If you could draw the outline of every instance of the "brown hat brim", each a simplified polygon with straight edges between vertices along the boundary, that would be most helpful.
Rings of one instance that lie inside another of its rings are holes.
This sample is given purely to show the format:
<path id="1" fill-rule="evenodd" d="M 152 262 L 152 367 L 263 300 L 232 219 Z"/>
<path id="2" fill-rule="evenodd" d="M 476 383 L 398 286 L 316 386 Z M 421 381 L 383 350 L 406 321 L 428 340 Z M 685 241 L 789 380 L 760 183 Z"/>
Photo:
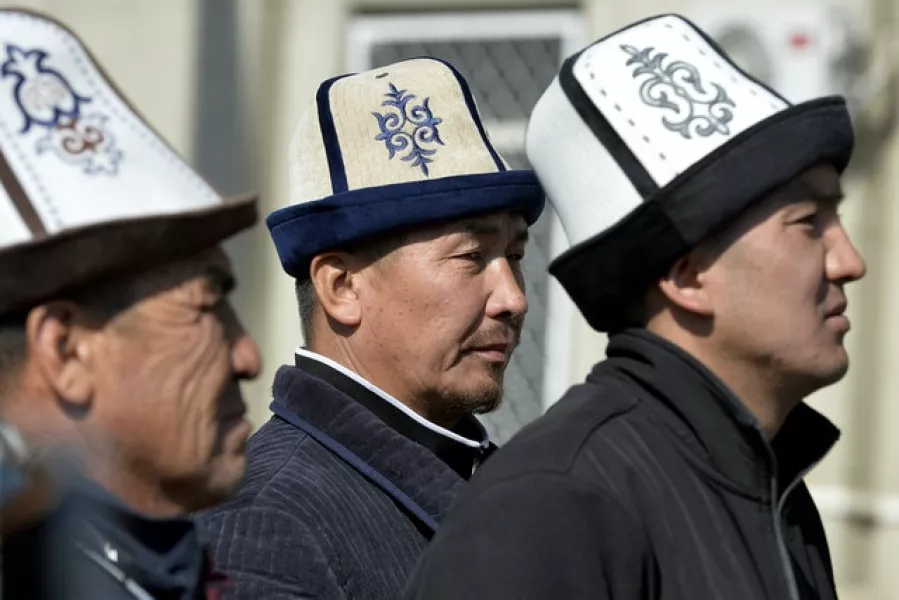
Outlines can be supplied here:
<path id="1" fill-rule="evenodd" d="M 0 250 L 0 314 L 29 308 L 39 302 L 50 299 L 65 291 L 85 285 L 102 278 L 142 270 L 188 257 L 217 244 L 238 232 L 252 226 L 258 218 L 255 194 L 225 199 L 222 205 L 195 211 L 106 222 L 72 230 L 6 248 Z"/>

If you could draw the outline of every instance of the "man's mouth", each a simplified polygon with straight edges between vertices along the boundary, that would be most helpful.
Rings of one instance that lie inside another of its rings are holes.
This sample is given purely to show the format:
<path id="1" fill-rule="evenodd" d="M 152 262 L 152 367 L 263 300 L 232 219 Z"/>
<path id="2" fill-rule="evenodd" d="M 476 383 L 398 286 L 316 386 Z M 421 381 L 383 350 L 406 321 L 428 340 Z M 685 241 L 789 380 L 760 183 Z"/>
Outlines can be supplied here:
<path id="1" fill-rule="evenodd" d="M 507 363 L 516 344 L 512 342 L 496 342 L 498 343 L 482 344 L 468 348 L 467 352 L 476 355 L 489 362 L 500 363 Z"/>

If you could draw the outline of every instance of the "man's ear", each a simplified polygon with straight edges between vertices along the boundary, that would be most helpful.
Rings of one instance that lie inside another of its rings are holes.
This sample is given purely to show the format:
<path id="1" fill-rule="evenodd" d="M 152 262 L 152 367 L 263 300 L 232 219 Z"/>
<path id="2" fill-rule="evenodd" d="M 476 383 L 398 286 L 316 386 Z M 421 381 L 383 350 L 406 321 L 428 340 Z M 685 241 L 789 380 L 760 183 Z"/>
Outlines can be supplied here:
<path id="1" fill-rule="evenodd" d="M 694 251 L 675 262 L 658 284 L 660 292 L 675 306 L 696 316 L 709 317 L 715 315 L 706 283 L 706 261 L 701 259 L 700 252 Z"/>
<path id="2" fill-rule="evenodd" d="M 31 358 L 48 387 L 53 390 L 61 401 L 74 407 L 87 408 L 93 396 L 95 383 L 93 367 L 91 339 L 92 330 L 87 324 L 84 311 L 71 301 L 58 301 L 39 306 L 30 311 L 26 323 L 26 332 Z"/>
<path id="3" fill-rule="evenodd" d="M 357 328 L 362 321 L 362 309 L 358 294 L 359 272 L 355 270 L 353 258 L 345 252 L 331 252 L 318 255 L 313 258 L 310 267 L 310 275 L 316 294 L 318 302 L 331 321 L 347 328 Z"/>

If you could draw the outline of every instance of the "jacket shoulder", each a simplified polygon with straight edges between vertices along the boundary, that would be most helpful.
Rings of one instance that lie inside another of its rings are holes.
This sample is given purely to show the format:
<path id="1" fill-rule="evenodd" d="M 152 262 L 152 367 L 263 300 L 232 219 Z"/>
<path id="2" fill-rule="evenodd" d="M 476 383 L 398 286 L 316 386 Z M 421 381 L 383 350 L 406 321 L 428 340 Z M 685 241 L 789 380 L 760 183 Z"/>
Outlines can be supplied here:
<path id="1" fill-rule="evenodd" d="M 618 421 L 640 419 L 640 400 L 638 395 L 627 382 L 610 377 L 592 378 L 587 382 L 574 386 L 543 416 L 524 428 L 493 457 L 487 462 L 482 470 L 491 472 L 493 478 L 514 477 L 529 472 L 570 473 L 586 447 L 595 443 L 616 427 Z"/>

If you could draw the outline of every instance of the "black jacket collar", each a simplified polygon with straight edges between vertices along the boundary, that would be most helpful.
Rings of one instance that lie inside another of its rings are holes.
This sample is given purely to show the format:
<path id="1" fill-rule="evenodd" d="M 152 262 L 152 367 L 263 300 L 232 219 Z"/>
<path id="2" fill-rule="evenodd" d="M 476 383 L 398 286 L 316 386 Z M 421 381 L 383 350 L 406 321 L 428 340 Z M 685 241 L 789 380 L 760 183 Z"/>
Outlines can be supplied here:
<path id="1" fill-rule="evenodd" d="M 606 374 L 627 378 L 647 391 L 652 398 L 658 400 L 657 414 L 677 436 L 685 450 L 713 468 L 715 472 L 753 495 L 769 498 L 772 491 L 771 481 L 777 482 L 778 494 L 823 458 L 839 438 L 839 431 L 826 418 L 803 403 L 792 412 L 773 442 L 769 442 L 757 420 L 725 384 L 693 357 L 672 343 L 641 329 L 630 329 L 612 336 L 607 350 L 608 359 L 597 366 L 591 377 Z"/>
<path id="2" fill-rule="evenodd" d="M 205 597 L 212 575 L 209 562 L 194 524 L 188 518 L 151 518 L 137 514 L 105 490 L 93 483 L 76 476 L 73 481 L 68 481 L 60 503 L 45 520 L 5 541 L 3 589 L 16 591 L 10 596 L 34 598 L 46 597 L 79 599 L 96 598 L 137 598 L 121 580 L 123 575 L 152 597 L 182 600 L 198 600 Z"/>
<path id="3" fill-rule="evenodd" d="M 394 431 L 427 448 L 463 478 L 468 479 L 478 464 L 493 450 L 484 427 L 473 417 L 466 417 L 453 429 L 452 433 L 477 443 L 477 446 L 467 445 L 424 425 L 393 405 L 386 399 L 347 375 L 321 361 L 311 357 L 297 354 L 295 358 L 296 366 L 308 374 L 326 382 L 361 405 L 376 416 Z"/>
<path id="4" fill-rule="evenodd" d="M 204 598 L 208 564 L 207 557 L 194 523 L 188 517 L 152 518 L 137 514 L 109 493 L 93 484 L 85 483 L 73 499 L 69 512 L 77 521 L 75 539 L 80 539 L 85 547 L 113 562 L 126 574 L 155 597 L 192 599 Z"/>
<path id="5" fill-rule="evenodd" d="M 293 414 L 340 444 L 394 485 L 437 522 L 442 519 L 465 480 L 446 463 L 421 444 L 397 432 L 353 397 L 326 380 L 297 367 L 283 366 L 277 372 L 273 386 L 274 401 L 283 405 Z"/>

